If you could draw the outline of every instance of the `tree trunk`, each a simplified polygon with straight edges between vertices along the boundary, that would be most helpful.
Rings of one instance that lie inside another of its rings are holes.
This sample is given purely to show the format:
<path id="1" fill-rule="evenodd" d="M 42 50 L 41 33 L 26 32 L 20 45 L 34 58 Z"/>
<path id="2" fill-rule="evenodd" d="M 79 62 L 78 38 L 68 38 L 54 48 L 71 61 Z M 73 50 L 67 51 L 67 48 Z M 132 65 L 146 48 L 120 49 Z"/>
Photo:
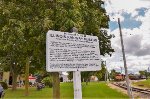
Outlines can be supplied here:
<path id="1" fill-rule="evenodd" d="M 54 72 L 53 74 L 52 72 L 53 78 L 53 99 L 60 99 L 60 86 L 59 73 L 58 72 Z"/>
<path id="2" fill-rule="evenodd" d="M 86 85 L 88 85 L 88 77 L 86 80 Z"/>
<path id="3" fill-rule="evenodd" d="M 16 75 L 15 71 L 13 71 L 12 78 L 12 91 L 15 91 L 17 87 L 17 73 Z"/>
<path id="4" fill-rule="evenodd" d="M 29 57 L 27 57 L 26 60 L 25 75 L 25 96 L 28 96 L 29 94 L 29 78 L 28 80 L 29 74 Z"/>
<path id="5" fill-rule="evenodd" d="M 10 66 L 10 72 L 12 75 L 12 91 L 15 91 L 17 86 L 17 79 L 16 66 L 17 65 L 13 64 Z"/>

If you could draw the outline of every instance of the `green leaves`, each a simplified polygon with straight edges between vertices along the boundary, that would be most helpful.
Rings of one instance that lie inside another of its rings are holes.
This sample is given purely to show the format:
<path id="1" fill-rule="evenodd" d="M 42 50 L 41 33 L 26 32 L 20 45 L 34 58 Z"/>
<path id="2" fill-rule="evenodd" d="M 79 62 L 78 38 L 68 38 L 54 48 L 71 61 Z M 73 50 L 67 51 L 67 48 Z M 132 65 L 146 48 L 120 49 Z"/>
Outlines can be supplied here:
<path id="1" fill-rule="evenodd" d="M 106 28 L 108 28 L 109 17 L 106 14 L 106 13 L 105 9 L 101 7 L 102 1 L 100 0 L 95 0 L 95 3 L 91 0 L 36 0 L 26 0 L 28 1 L 20 0 L 4 0 L 0 2 L 0 52 L 5 53 L 7 53 L 0 56 L 4 58 L 8 55 L 11 55 L 11 60 L 20 63 L 25 64 L 24 59 L 29 56 L 29 57 L 32 56 L 31 65 L 34 65 L 45 66 L 45 46 L 46 32 L 51 29 L 52 30 L 66 31 L 69 32 L 74 27 L 78 28 L 79 33 L 87 34 L 90 35 L 92 34 L 98 36 L 100 41 L 100 46 L 101 54 L 103 55 L 107 54 L 111 54 L 113 51 L 110 40 L 111 36 L 107 34 Z M 101 28 L 105 29 L 101 32 L 100 30 Z"/>

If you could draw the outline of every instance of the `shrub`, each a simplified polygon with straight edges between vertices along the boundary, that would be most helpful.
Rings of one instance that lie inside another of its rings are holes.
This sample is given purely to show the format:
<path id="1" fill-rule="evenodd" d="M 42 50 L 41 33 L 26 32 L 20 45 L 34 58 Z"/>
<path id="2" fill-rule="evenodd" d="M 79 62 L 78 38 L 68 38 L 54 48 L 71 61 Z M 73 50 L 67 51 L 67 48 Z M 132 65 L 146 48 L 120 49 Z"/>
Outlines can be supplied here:
<path id="1" fill-rule="evenodd" d="M 32 84 L 32 82 L 29 82 L 30 87 Z"/>
<path id="2" fill-rule="evenodd" d="M 8 86 L 6 82 L 0 81 L 0 83 L 4 89 L 8 89 Z"/>
<path id="3" fill-rule="evenodd" d="M 52 87 L 52 78 L 50 77 L 45 77 L 42 81 L 45 85 L 46 86 L 50 87 L 51 89 Z"/>

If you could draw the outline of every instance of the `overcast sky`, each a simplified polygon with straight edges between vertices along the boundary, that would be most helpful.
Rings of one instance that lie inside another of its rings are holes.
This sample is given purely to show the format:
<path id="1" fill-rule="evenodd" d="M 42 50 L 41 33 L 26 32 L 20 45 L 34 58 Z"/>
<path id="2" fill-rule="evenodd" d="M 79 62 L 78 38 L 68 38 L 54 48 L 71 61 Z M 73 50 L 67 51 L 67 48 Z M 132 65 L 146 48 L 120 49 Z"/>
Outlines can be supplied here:
<path id="1" fill-rule="evenodd" d="M 105 2 L 105 6 L 107 13 L 110 17 L 110 27 L 108 31 L 110 34 L 114 34 L 115 36 L 116 37 L 111 40 L 112 42 L 112 46 L 115 50 L 115 53 L 113 53 L 112 57 L 104 57 L 103 59 L 107 61 L 107 66 L 109 70 L 114 69 L 118 70 L 116 71 L 121 71 L 121 67 L 123 67 L 123 63 L 120 40 L 119 32 L 118 27 L 117 18 L 120 18 L 121 22 L 122 29 L 124 42 L 126 56 L 128 69 L 129 73 L 138 73 L 139 70 L 144 70 L 150 67 L 150 0 L 104 0 Z"/>

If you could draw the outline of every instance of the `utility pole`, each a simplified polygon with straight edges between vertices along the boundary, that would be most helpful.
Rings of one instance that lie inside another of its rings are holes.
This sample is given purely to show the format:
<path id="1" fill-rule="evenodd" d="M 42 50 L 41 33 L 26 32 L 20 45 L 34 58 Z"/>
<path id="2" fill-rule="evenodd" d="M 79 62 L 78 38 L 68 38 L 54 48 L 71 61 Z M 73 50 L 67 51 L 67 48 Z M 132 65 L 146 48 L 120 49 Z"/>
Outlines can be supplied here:
<path id="1" fill-rule="evenodd" d="M 122 67 L 120 67 L 121 71 L 121 75 L 122 73 Z"/>
<path id="2" fill-rule="evenodd" d="M 109 83 L 109 79 L 108 75 L 109 75 L 108 69 L 106 69 L 106 79 L 107 85 Z"/>
<path id="3" fill-rule="evenodd" d="M 131 90 L 129 78 L 128 73 L 126 62 L 126 60 L 124 48 L 123 42 L 122 33 L 120 22 L 120 18 L 118 18 L 118 22 L 120 34 L 121 43 L 122 49 L 123 58 L 124 64 L 125 74 L 127 87 L 127 92 L 130 98 L 133 99 L 133 98 Z"/>
<path id="4" fill-rule="evenodd" d="M 147 75 L 147 80 L 149 77 L 149 66 L 146 73 Z"/>
<path id="5" fill-rule="evenodd" d="M 108 75 L 109 73 L 106 65 L 106 61 L 103 61 L 106 69 L 105 76 L 105 82 L 107 82 L 108 84 L 109 80 Z"/>

